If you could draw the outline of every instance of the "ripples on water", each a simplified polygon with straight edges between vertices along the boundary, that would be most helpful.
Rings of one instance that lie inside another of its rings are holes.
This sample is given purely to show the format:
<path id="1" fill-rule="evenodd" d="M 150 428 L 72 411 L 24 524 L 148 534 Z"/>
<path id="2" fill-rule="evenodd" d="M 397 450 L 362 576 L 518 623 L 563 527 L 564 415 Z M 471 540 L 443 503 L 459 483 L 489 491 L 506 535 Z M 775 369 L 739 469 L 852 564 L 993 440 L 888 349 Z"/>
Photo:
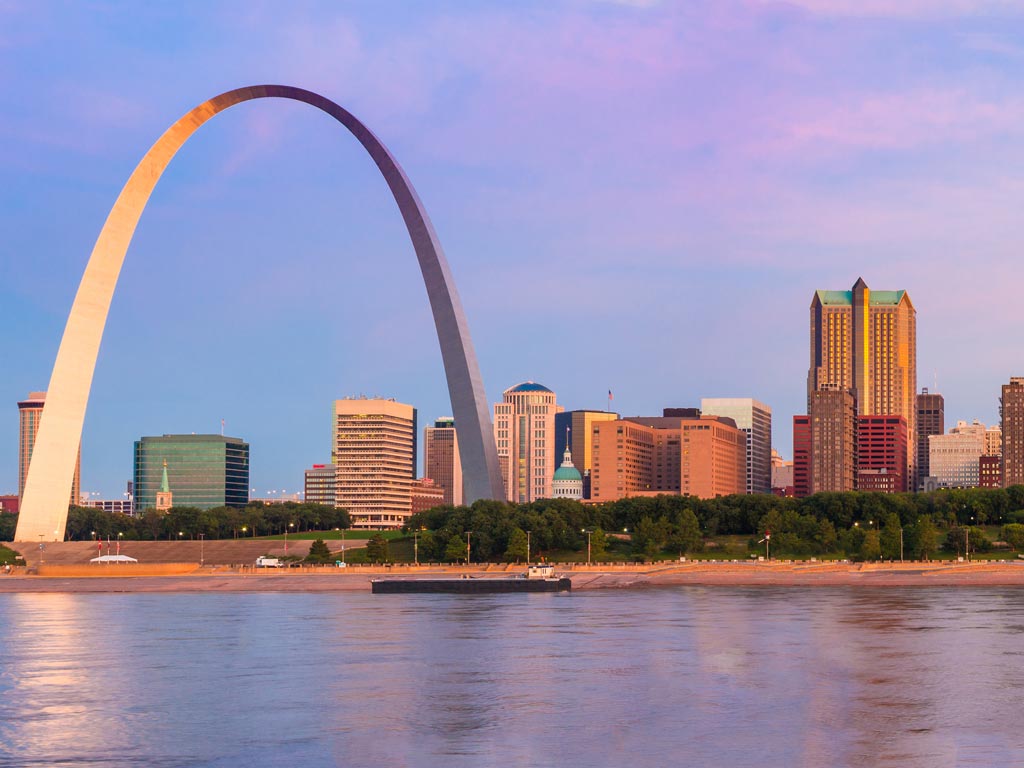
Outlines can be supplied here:
<path id="1" fill-rule="evenodd" d="M 1024 591 L 1011 589 L 813 589 L 690 587 L 548 595 L 190 594 L 0 595 L 0 766 L 80 765 L 225 766 L 270 764 L 408 766 L 728 765 L 733 766 L 1005 766 L 1024 764 L 1024 735 L 1019 727 L 1019 695 L 1024 675 Z"/>

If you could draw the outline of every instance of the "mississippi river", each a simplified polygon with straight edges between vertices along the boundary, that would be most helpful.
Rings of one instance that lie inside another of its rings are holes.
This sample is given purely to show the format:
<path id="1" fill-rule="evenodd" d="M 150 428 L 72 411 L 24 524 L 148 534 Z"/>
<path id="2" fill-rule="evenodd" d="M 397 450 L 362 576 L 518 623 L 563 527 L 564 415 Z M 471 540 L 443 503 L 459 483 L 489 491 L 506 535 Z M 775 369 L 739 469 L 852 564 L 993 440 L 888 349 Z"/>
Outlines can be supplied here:
<path id="1" fill-rule="evenodd" d="M 691 587 L 558 594 L 471 596 L 415 595 L 375 596 L 366 593 L 0 594 L 0 765 L 225 766 L 859 766 L 1024 766 L 1024 729 L 1019 725 L 1024 676 L 1024 589 Z"/>

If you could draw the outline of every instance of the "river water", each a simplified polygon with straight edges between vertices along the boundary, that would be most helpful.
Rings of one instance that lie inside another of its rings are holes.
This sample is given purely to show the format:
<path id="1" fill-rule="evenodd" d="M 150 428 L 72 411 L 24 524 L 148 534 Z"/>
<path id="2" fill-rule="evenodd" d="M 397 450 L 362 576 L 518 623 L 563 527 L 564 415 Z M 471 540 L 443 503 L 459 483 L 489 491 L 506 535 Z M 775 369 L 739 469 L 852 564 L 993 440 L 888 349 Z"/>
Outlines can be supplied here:
<path id="1" fill-rule="evenodd" d="M 326 594 L 0 594 L 0 766 L 102 765 L 175 766 L 345 765 L 350 766 L 780 766 L 1024 766 L 1024 729 L 1019 725 L 1024 674 L 1024 589 L 667 587 L 636 590 L 493 596 Z"/>

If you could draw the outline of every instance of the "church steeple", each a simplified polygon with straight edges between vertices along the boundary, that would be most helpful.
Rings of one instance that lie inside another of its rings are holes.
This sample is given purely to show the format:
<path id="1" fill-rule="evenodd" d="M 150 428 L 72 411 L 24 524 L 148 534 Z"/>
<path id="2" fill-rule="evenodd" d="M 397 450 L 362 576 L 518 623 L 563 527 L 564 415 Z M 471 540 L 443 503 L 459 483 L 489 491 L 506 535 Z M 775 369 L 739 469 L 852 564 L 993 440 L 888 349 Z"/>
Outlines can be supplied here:
<path id="1" fill-rule="evenodd" d="M 173 496 L 169 488 L 169 483 L 167 469 L 167 462 L 165 458 L 163 465 L 160 489 L 155 498 L 155 509 L 159 512 L 163 512 L 169 510 L 173 505 Z"/>

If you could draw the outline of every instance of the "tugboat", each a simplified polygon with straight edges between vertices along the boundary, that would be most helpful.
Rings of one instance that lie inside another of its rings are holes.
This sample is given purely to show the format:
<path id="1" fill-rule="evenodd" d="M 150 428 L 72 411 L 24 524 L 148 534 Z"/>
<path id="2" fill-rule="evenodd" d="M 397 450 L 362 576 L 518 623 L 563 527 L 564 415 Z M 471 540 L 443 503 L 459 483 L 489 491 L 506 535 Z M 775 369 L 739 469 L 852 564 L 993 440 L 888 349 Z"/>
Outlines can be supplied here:
<path id="1" fill-rule="evenodd" d="M 432 593 L 468 594 L 491 593 L 523 593 L 571 591 L 571 579 L 554 575 L 553 565 L 530 565 L 525 573 L 501 578 L 490 578 L 465 575 L 458 578 L 389 578 L 371 579 L 372 594 Z"/>

